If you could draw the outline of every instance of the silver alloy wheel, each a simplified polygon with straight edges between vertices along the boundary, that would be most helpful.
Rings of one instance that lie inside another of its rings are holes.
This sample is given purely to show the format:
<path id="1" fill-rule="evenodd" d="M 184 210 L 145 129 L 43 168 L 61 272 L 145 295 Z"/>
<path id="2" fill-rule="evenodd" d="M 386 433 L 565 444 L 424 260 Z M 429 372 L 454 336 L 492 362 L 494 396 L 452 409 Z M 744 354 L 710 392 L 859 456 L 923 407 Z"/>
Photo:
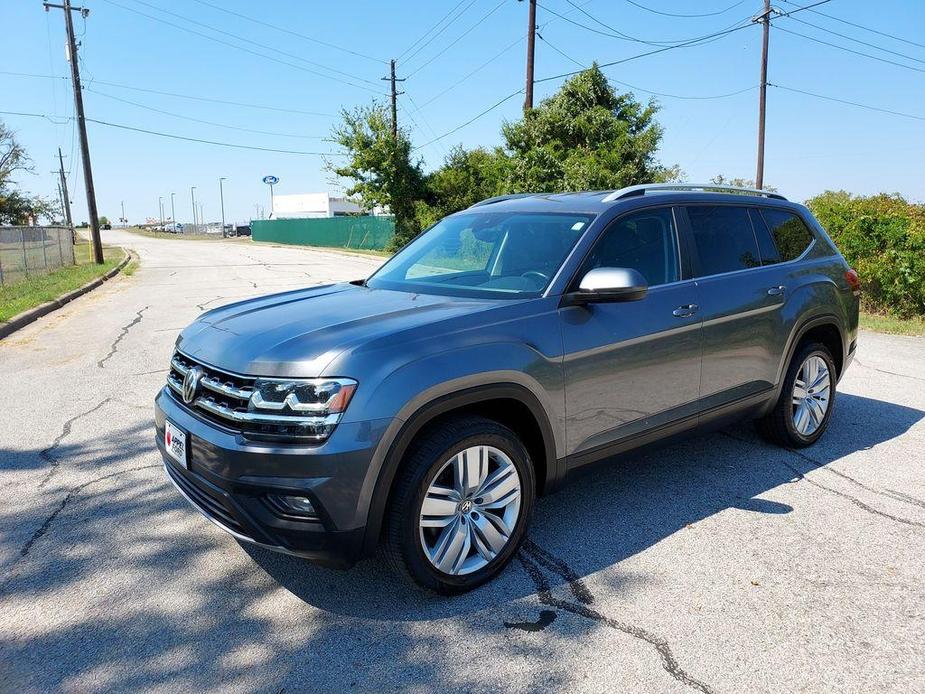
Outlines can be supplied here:
<path id="1" fill-rule="evenodd" d="M 807 358 L 801 366 L 794 383 L 792 395 L 793 412 L 792 416 L 795 429 L 804 436 L 810 436 L 821 426 L 829 406 L 832 385 L 830 373 L 825 360 L 819 356 L 814 355 Z"/>
<path id="2" fill-rule="evenodd" d="M 521 481 L 516 466 L 507 454 L 492 446 L 474 446 L 461 451 L 443 464 L 428 488 L 420 511 L 419 526 L 420 539 L 425 555 L 436 569 L 449 575 L 465 575 L 481 569 L 497 556 L 508 543 L 517 523 L 521 504 Z"/>

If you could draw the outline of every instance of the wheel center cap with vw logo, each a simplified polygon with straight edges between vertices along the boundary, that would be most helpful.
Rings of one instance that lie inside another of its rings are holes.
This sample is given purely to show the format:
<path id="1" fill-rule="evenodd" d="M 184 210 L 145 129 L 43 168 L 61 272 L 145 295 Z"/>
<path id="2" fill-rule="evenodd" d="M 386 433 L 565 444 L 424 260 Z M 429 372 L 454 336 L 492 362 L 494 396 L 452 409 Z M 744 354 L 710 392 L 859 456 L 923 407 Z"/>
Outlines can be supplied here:
<path id="1" fill-rule="evenodd" d="M 463 500 L 459 505 L 459 512 L 463 514 L 469 513 L 473 507 L 473 502 L 470 500 Z"/>
<path id="2" fill-rule="evenodd" d="M 182 396 L 185 403 L 190 405 L 194 401 L 198 393 L 200 381 L 204 373 L 200 367 L 196 366 L 189 369 L 184 376 L 182 387 Z"/>

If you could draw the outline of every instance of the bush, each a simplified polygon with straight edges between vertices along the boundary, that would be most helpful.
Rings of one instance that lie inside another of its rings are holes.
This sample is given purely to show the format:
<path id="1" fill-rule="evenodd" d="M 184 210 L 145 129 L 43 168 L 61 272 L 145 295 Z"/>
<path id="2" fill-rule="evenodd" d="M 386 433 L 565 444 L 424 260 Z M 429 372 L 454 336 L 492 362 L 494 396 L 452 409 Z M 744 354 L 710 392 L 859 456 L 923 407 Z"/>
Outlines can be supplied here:
<path id="1" fill-rule="evenodd" d="M 844 191 L 834 192 L 828 191 L 806 202 L 809 208 L 836 243 L 847 260 L 861 277 L 864 307 L 904 318 L 916 315 L 925 315 L 925 205 L 909 203 L 899 195 L 854 196 Z"/>

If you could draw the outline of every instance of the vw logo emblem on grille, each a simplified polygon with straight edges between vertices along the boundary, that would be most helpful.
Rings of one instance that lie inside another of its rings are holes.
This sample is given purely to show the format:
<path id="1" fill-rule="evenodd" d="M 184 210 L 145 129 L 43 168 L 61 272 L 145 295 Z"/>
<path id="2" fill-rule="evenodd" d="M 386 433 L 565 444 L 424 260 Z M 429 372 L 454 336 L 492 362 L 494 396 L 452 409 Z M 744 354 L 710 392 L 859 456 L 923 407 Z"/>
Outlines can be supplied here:
<path id="1" fill-rule="evenodd" d="M 188 370 L 184 377 L 182 387 L 182 395 L 183 399 L 186 404 L 192 404 L 198 392 L 200 379 L 203 377 L 203 371 L 200 367 L 196 366 Z"/>

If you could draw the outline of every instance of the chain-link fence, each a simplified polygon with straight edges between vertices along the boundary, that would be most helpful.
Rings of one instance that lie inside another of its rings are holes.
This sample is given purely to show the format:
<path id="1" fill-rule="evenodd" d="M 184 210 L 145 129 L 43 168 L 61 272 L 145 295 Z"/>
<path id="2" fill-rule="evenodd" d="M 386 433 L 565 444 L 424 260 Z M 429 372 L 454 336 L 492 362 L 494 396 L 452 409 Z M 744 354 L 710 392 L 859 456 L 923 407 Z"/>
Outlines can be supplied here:
<path id="1" fill-rule="evenodd" d="M 27 277 L 47 273 L 61 267 L 75 264 L 73 237 L 70 228 L 57 226 L 52 227 L 0 226 L 0 285 L 11 284 Z"/>

